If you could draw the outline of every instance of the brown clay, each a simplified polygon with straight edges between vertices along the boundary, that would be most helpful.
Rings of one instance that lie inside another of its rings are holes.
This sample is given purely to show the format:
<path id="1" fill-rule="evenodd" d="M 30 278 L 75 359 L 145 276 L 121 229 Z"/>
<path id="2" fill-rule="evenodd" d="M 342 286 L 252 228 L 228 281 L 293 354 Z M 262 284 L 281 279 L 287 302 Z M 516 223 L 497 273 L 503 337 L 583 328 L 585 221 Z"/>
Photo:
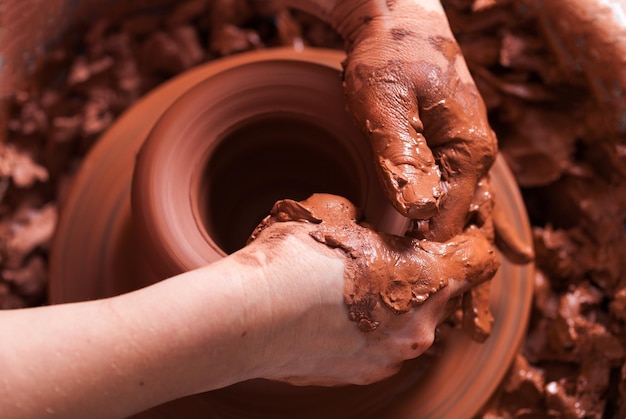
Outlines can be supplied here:
<path id="1" fill-rule="evenodd" d="M 243 246 L 251 232 L 277 200 L 288 197 L 301 200 L 316 192 L 326 192 L 346 196 L 364 210 L 365 218 L 379 229 L 402 235 L 409 224 L 386 201 L 376 178 L 368 145 L 346 111 L 337 70 L 320 63 L 332 56 L 339 61 L 340 53 L 313 53 L 311 63 L 288 58 L 299 54 L 284 52 L 273 60 L 254 61 L 254 65 L 241 64 L 220 72 L 195 86 L 164 113 L 152 130 L 138 157 L 133 180 L 133 216 L 139 239 L 156 270 L 168 276 L 201 266 Z M 185 231 L 185 240 L 171 240 Z"/>
<path id="2" fill-rule="evenodd" d="M 406 220 L 372 197 L 381 196 L 369 149 L 344 110 L 339 71 L 342 53 L 310 49 L 298 54 L 290 50 L 274 50 L 222 59 L 192 70 L 153 91 L 117 121 L 90 153 L 63 206 L 51 262 L 51 300 L 63 302 L 97 298 L 132 290 L 176 272 L 208 263 L 244 244 L 247 227 L 237 225 L 235 221 L 248 217 L 256 222 L 269 211 L 275 196 L 264 197 L 269 204 L 237 205 L 232 193 L 241 190 L 249 203 L 254 192 L 265 192 L 261 187 L 248 186 L 263 173 L 275 173 L 282 180 L 278 168 L 262 166 L 239 179 L 232 177 L 255 164 L 255 155 L 248 156 L 235 143 L 260 153 L 264 147 L 254 147 L 255 141 L 271 145 L 272 137 L 258 135 L 268 114 L 275 122 L 277 114 L 291 129 L 274 131 L 284 145 L 295 129 L 302 144 L 288 157 L 297 159 L 301 153 L 315 152 L 320 158 L 313 161 L 325 171 L 350 167 L 328 184 L 316 185 L 312 188 L 342 192 L 365 209 L 365 219 L 378 225 L 380 229 L 397 234 L 407 229 Z M 531 296 L 532 267 L 514 265 L 503 259 L 501 268 L 492 283 L 493 336 L 483 344 L 474 343 L 460 331 L 452 331 L 441 350 L 443 355 L 433 363 L 426 357 L 405 364 L 400 373 L 386 381 L 369 386 L 337 388 L 297 387 L 260 380 L 175 401 L 141 415 L 141 417 L 180 417 L 185 411 L 186 417 L 288 417 L 381 417 L 401 417 L 456 416 L 477 411 L 500 382 L 523 337 Z M 513 223 L 513 228 L 528 242 L 530 234 L 521 199 L 507 166 L 498 158 L 492 172 L 492 184 L 502 210 Z M 324 179 L 313 163 L 314 177 L 304 176 L 305 181 Z M 228 242 L 231 232 L 239 234 L 241 241 Z M 227 192 L 219 192 L 219 184 L 228 184 Z M 306 104 L 314 106 L 309 114 L 303 111 Z M 249 80 L 255 78 L 263 79 L 263 86 Z M 139 161 L 135 169 L 135 157 L 141 148 Z M 131 216 L 131 182 L 134 208 Z M 218 212 L 223 204 L 228 211 Z M 154 158 L 160 164 L 150 166 Z M 277 187 L 279 194 L 288 192 Z"/>
<path id="3" fill-rule="evenodd" d="M 616 132 L 623 136 L 626 131 L 626 72 L 622 71 L 626 64 L 626 6 L 623 1 L 617 0 L 588 1 L 576 0 L 524 0 L 523 3 L 533 15 L 537 16 L 542 31 L 562 70 L 569 73 L 582 72 L 595 99 L 598 109 L 590 110 L 595 118 L 590 129 L 599 135 L 610 135 Z"/>
<path id="4" fill-rule="evenodd" d="M 49 48 L 61 41 L 62 31 L 82 20 L 89 22 L 101 16 L 102 11 L 100 5 L 105 2 L 101 0 L 75 1 L 22 0 L 16 1 L 6 0 L 0 6 L 0 68 L 2 77 L 0 77 L 0 100 L 14 93 L 17 88 L 23 85 L 33 73 Z M 107 2 L 106 10 L 108 15 L 111 19 L 129 11 L 157 7 L 168 2 L 168 0 L 134 0 L 130 2 Z"/>
<path id="5" fill-rule="evenodd" d="M 583 186 L 579 184 L 582 179 L 577 179 L 574 185 L 568 179 L 553 184 L 542 196 L 548 198 L 540 201 L 542 211 L 551 211 L 549 219 L 565 222 L 566 226 L 576 225 L 574 229 L 564 230 L 558 226 L 537 227 L 535 238 L 541 249 L 541 260 L 547 276 L 544 280 L 550 282 L 543 288 L 550 288 L 550 283 L 561 284 L 583 276 L 586 280 L 591 277 L 596 284 L 600 284 L 606 300 L 590 308 L 585 307 L 587 318 L 595 317 L 596 322 L 583 323 L 575 319 L 578 334 L 564 333 L 556 326 L 549 337 L 550 345 L 541 346 L 547 342 L 539 339 L 541 345 L 537 346 L 537 337 L 543 330 L 531 336 L 529 345 L 536 349 L 541 349 L 531 361 L 536 365 L 546 366 L 556 356 L 553 347 L 561 339 L 564 347 L 571 345 L 570 336 L 585 337 L 591 336 L 596 343 L 589 345 L 589 340 L 583 339 L 575 346 L 586 351 L 575 351 L 577 359 L 567 358 L 572 365 L 577 366 L 583 358 L 609 360 L 616 363 L 622 363 L 618 356 L 607 357 L 601 352 L 602 356 L 590 348 L 621 348 L 619 342 L 607 340 L 607 336 L 622 336 L 622 326 L 616 327 L 616 322 L 611 323 L 611 330 L 600 333 L 588 333 L 587 328 L 592 330 L 609 315 L 601 307 L 606 307 L 606 301 L 615 298 L 611 303 L 610 316 L 620 319 L 624 318 L 626 295 L 623 288 L 617 291 L 613 287 L 624 287 L 618 281 L 622 276 L 623 240 L 602 241 L 609 233 L 616 235 L 623 231 L 622 223 L 624 205 L 620 205 L 614 198 L 624 196 L 621 185 L 614 185 L 608 189 L 600 177 L 614 178 L 621 182 L 624 172 L 623 146 L 615 143 L 613 133 L 614 126 L 609 123 L 605 124 L 603 116 L 608 116 L 618 122 L 623 103 L 624 81 L 623 60 L 626 55 L 624 45 L 624 23 L 618 24 L 624 4 L 618 0 L 529 0 L 522 2 L 475 0 L 472 13 L 466 14 L 468 24 L 456 21 L 454 15 L 448 14 L 453 21 L 453 28 L 461 32 L 463 54 L 473 61 L 470 65 L 474 74 L 480 78 L 481 94 L 486 98 L 491 110 L 502 105 L 502 95 L 528 101 L 521 106 L 528 107 L 543 117 L 542 121 L 535 118 L 521 119 L 520 115 L 514 115 L 510 122 L 519 128 L 519 132 L 527 135 L 517 137 L 521 146 L 512 149 L 510 134 L 500 135 L 500 139 L 510 143 L 504 155 L 516 173 L 518 181 L 524 187 L 544 185 L 566 174 L 574 174 L 585 178 Z M 103 0 L 63 1 L 34 0 L 5 0 L 0 15 L 0 26 L 3 30 L 0 36 L 0 64 L 3 63 L 0 81 L 0 91 L 1 95 L 12 94 L 29 73 L 28 69 L 34 67 L 34 58 L 44 51 L 40 41 L 45 40 L 47 45 L 62 31 L 67 29 L 76 16 L 86 16 L 85 9 L 90 9 L 94 12 L 101 13 L 101 4 L 111 5 L 117 4 L 125 8 L 144 4 L 155 5 L 158 1 L 135 0 L 126 2 Z M 72 210 L 73 221 L 64 221 L 63 236 L 67 238 L 68 234 L 67 226 L 75 222 L 78 230 L 68 233 L 80 235 L 82 241 L 68 241 L 68 249 L 77 255 L 73 262 L 79 270 L 83 264 L 105 260 L 100 266 L 89 267 L 85 272 L 111 276 L 111 272 L 100 270 L 111 261 L 104 258 L 113 258 L 123 264 L 125 260 L 134 258 L 134 246 L 127 216 L 119 216 L 121 207 L 123 215 L 128 207 L 125 193 L 117 195 L 119 182 L 116 170 L 120 168 L 119 164 L 127 164 L 137 150 L 133 129 L 121 129 L 116 125 L 112 132 L 131 137 L 129 149 L 118 143 L 118 150 L 129 155 L 117 155 L 113 153 L 107 163 L 107 170 L 98 169 L 100 160 L 90 158 L 87 163 L 94 166 L 85 172 L 101 176 L 102 180 L 95 180 L 89 185 L 95 188 L 101 187 L 96 198 L 111 196 L 123 196 L 120 206 L 114 209 L 111 218 L 99 209 L 97 200 L 86 207 L 94 217 L 87 221 L 80 221 L 84 213 L 74 211 L 71 203 L 77 201 L 75 196 L 68 199 L 67 208 Z M 518 76 L 509 80 L 505 77 L 497 77 L 481 66 L 489 66 L 489 59 L 500 60 L 500 64 L 525 74 L 536 70 L 546 83 L 556 80 L 549 77 L 554 67 L 543 63 L 534 56 L 538 35 L 535 27 L 531 30 L 532 36 L 519 31 L 519 21 L 528 18 L 527 10 L 532 11 L 542 22 L 545 37 L 552 40 L 548 53 L 556 53 L 564 72 L 576 77 L 581 68 L 601 106 L 593 105 L 595 115 L 586 118 L 584 114 L 590 109 L 578 109 L 572 113 L 572 107 L 565 107 L 560 103 L 549 102 L 558 95 L 559 90 L 537 85 L 532 79 L 528 82 L 520 81 Z M 135 277 L 124 267 L 118 271 L 120 281 L 86 281 L 74 278 L 71 286 L 77 288 L 76 298 L 91 295 L 99 295 L 139 286 L 133 283 Z M 593 170 L 570 165 L 572 156 L 569 155 L 577 138 L 587 137 L 588 133 L 580 131 L 581 120 L 590 131 L 601 130 L 592 138 L 587 138 L 593 145 L 594 159 L 587 159 Z M 550 396 L 549 408 L 560 410 L 569 410 L 556 406 L 563 401 L 579 404 L 581 399 L 564 395 L 561 385 L 556 386 L 551 384 L 548 389 Z M 411 409 L 404 410 L 405 416 L 415 416 L 416 411 L 421 412 L 428 411 L 427 405 L 416 396 L 416 403 Z M 604 366 L 589 368 L 585 363 L 585 368 L 580 370 L 585 376 L 590 369 L 595 377 L 601 377 L 604 372 L 609 375 Z M 549 300 L 542 311 L 545 318 L 554 319 L 554 304 Z M 527 402 L 531 406 L 544 405 L 540 395 L 544 390 L 541 383 L 536 385 L 538 391 L 534 402 Z M 523 382 L 532 380 L 527 368 L 522 368 L 518 371 Z M 626 367 L 621 372 L 622 384 L 619 389 L 622 393 L 617 403 L 624 400 L 624 379 L 626 372 Z M 616 398 L 605 392 L 597 392 L 603 396 L 602 402 L 614 403 Z M 549 290 L 544 293 L 544 299 L 554 299 L 560 291 Z M 457 7 L 461 8 L 470 2 L 449 1 L 450 9 Z M 153 114 L 141 116 L 149 123 L 159 115 Z M 455 390 L 459 387 L 451 387 L 449 382 L 441 381 L 439 386 Z M 63 6 L 70 3 L 81 6 L 75 10 L 69 10 Z M 181 414 L 173 407 L 168 411 L 172 417 L 177 417 Z M 115 201 L 103 200 L 104 212 Z M 532 107 L 529 103 L 546 102 L 548 106 Z M 79 260 L 82 255 L 96 255 L 87 261 Z M 508 10 L 520 6 L 520 12 L 511 14 Z M 81 173 L 80 177 L 83 187 L 89 175 L 85 176 Z M 540 326 L 532 329 L 542 329 L 547 322 L 544 317 Z M 607 87 L 616 86 L 615 81 L 622 87 L 607 91 Z M 618 417 L 625 416 L 623 402 Z M 557 325 L 564 324 L 560 314 L 556 321 Z M 0 127 L 4 126 L 4 115 L 0 115 Z M 93 244 L 90 240 L 98 240 L 102 237 L 110 237 Z M 499 36 L 493 36 L 492 32 L 494 28 L 498 29 Z M 489 47 L 494 46 L 503 50 L 493 52 Z M 530 8 L 521 13 L 522 3 Z M 51 153 L 54 159 L 58 159 L 60 152 Z M 90 196 L 84 187 L 78 192 Z M 518 393 L 512 393 L 511 397 L 519 401 Z M 99 220 L 111 221 L 111 223 L 100 225 Z M 207 404 L 199 402 L 198 407 L 208 408 Z M 553 121 L 557 113 L 562 122 Z M 565 203 L 562 197 L 562 191 L 566 191 Z M 142 125 L 140 121 L 133 121 L 133 126 L 137 124 Z M 541 225 L 546 220 L 539 220 L 537 225 Z M 490 364 L 485 363 L 483 368 L 490 368 Z M 7 272 L 3 272 L 3 277 L 8 278 Z M 482 31 L 482 37 L 474 36 Z M 494 363 L 500 363 L 500 359 L 494 359 Z M 583 382 L 592 382 L 585 377 Z M 462 413 L 471 414 L 471 409 Z M 507 410 L 507 414 L 512 414 L 513 410 Z M 290 3 L 304 3 L 297 0 Z M 4 111 L 1 102 L 0 112 Z M 56 283 L 53 287 L 62 288 Z M 515 22 L 510 21 L 513 14 Z M 443 374 L 445 369 L 437 370 Z M 24 30 L 32 27 L 36 30 Z M 107 249 L 116 249 L 107 253 Z M 108 231 L 112 236 L 105 236 Z M 496 311 L 497 317 L 502 314 Z M 135 270 L 143 272 L 143 268 Z M 102 188 L 102 182 L 107 184 Z M 602 131 L 609 131 L 607 135 Z M 112 191 L 107 190 L 110 185 Z M 538 415 L 546 414 L 542 411 Z M 84 231 L 94 232 L 89 234 Z"/>
<path id="6" fill-rule="evenodd" d="M 271 212 L 252 233 L 250 241 L 255 240 L 265 229 L 278 222 L 293 221 L 315 225 L 309 234 L 313 239 L 331 248 L 340 250 L 345 256 L 346 262 L 344 299 L 347 305 L 350 320 L 355 321 L 362 332 L 370 332 L 377 329 L 380 323 L 373 313 L 376 307 L 381 305 L 395 314 L 407 313 L 411 308 L 421 305 L 431 296 L 447 286 L 450 280 L 467 281 L 475 287 L 493 277 L 499 265 L 493 245 L 485 239 L 473 246 L 468 253 L 463 245 L 472 236 L 476 237 L 482 234 L 476 226 L 470 226 L 463 234 L 444 243 L 420 240 L 406 236 L 393 235 L 375 231 L 370 226 L 361 223 L 356 207 L 345 198 L 327 194 L 315 194 L 301 202 L 288 199 L 279 201 L 274 205 Z M 474 300 L 483 300 L 479 307 L 488 313 L 488 288 L 477 287 L 480 291 L 468 293 L 469 307 L 475 307 Z M 477 315 L 472 311 L 470 319 L 478 324 L 480 330 L 490 330 L 491 321 L 482 314 Z M 487 336 L 481 336 L 483 342 Z"/>

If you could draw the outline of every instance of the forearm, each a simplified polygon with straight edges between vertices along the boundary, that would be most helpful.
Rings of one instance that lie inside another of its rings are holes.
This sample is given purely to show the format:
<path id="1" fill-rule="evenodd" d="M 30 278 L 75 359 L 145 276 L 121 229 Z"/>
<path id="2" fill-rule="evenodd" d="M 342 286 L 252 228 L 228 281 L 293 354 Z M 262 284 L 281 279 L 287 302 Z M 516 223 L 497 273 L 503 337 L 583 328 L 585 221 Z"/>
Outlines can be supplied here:
<path id="1" fill-rule="evenodd" d="M 197 378 L 190 361 L 197 359 L 203 347 L 209 347 L 203 340 L 214 334 L 212 349 L 215 363 L 207 366 L 206 376 L 213 376 L 215 387 L 229 384 L 252 373 L 251 368 L 241 362 L 243 357 L 235 345 L 227 351 L 219 350 L 234 340 L 238 324 L 234 322 L 231 330 L 225 330 L 225 324 L 214 323 L 215 318 L 206 318 L 198 300 L 202 286 L 200 277 L 195 271 L 135 293 L 105 300 L 1 313 L 0 333 L 12 339 L 6 339 L 1 350 L 0 362 L 4 380 L 0 389 L 0 410 L 10 417 L 39 417 L 51 412 L 63 417 L 122 417 L 153 405 L 196 392 Z M 224 322 L 230 321 L 227 307 L 219 307 L 231 299 L 208 299 Z M 226 294 L 238 292 L 233 284 L 221 284 L 219 293 Z M 225 365 L 237 364 L 241 371 L 225 370 Z M 199 328 L 214 329 L 200 332 Z"/>
<path id="2" fill-rule="evenodd" d="M 4 312 L 0 313 L 0 334 L 6 337 L 0 350 L 0 409 L 5 417 L 39 417 L 54 413 L 60 417 L 123 417 L 172 399 L 229 385 L 246 379 L 275 375 L 276 348 L 266 336 L 274 336 L 278 343 L 282 338 L 284 319 L 291 316 L 295 322 L 300 307 L 275 301 L 297 292 L 288 289 L 291 283 L 306 293 L 306 283 L 317 286 L 308 272 L 314 273 L 313 266 L 323 267 L 319 284 L 329 289 L 328 281 L 335 281 L 336 292 L 341 299 L 342 264 L 339 259 L 319 258 L 317 252 L 296 251 L 305 249 L 300 241 L 294 240 L 284 251 L 290 260 L 266 260 L 261 256 L 231 257 L 202 269 L 187 273 L 133 293 L 105 300 Z M 275 289 L 281 283 L 284 289 Z"/>

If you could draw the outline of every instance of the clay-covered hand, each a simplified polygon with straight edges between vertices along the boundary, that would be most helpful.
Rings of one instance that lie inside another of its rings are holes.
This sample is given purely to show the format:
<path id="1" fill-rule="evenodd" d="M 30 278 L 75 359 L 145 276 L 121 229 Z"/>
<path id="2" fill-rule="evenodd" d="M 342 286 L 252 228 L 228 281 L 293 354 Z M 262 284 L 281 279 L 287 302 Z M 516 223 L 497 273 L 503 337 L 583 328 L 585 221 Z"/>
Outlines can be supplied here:
<path id="1" fill-rule="evenodd" d="M 362 384 L 374 382 L 396 373 L 403 361 L 420 355 L 432 344 L 436 327 L 448 316 L 462 294 L 493 277 L 499 265 L 493 246 L 477 228 L 471 227 L 453 239 L 443 243 L 431 242 L 379 233 L 357 222 L 357 211 L 349 201 L 333 195 L 317 194 L 302 202 L 287 200 L 277 202 L 271 213 L 251 236 L 252 244 L 269 247 L 271 242 L 295 235 L 307 244 L 310 252 L 322 251 L 343 262 L 343 286 L 326 286 L 313 296 L 304 294 L 306 287 L 297 287 L 298 293 L 289 302 L 309 307 L 309 312 L 299 316 L 285 332 L 275 333 L 273 338 L 283 342 L 284 349 L 299 355 L 295 358 L 279 351 L 275 356 L 281 359 L 281 368 L 268 373 L 266 377 L 303 385 L 316 384 L 327 385 L 353 383 Z M 328 293 L 336 297 L 328 299 Z"/>
<path id="2" fill-rule="evenodd" d="M 497 142 L 488 122 L 485 107 L 451 31 L 446 16 L 438 0 L 362 0 L 351 2 L 338 2 L 333 12 L 332 23 L 347 41 L 347 59 L 344 66 L 344 85 L 349 108 L 370 139 L 378 163 L 380 178 L 390 200 L 401 213 L 413 219 L 430 220 L 423 232 L 427 238 L 444 241 L 461 232 L 467 222 L 466 215 L 478 183 L 487 173 L 497 155 Z"/>

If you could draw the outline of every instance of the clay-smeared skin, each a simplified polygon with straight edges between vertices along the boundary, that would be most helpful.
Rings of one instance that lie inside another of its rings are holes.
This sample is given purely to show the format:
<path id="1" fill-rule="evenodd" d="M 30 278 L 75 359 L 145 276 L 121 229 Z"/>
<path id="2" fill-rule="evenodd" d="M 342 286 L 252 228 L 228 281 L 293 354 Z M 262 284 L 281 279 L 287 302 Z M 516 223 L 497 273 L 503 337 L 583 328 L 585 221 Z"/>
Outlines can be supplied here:
<path id="1" fill-rule="evenodd" d="M 338 26 L 348 43 L 348 57 L 345 64 L 344 84 L 348 105 L 360 125 L 365 128 L 378 161 L 382 182 L 389 198 L 400 212 L 414 219 L 429 219 L 428 225 L 422 224 L 421 234 L 428 239 L 444 241 L 461 232 L 467 221 L 467 213 L 478 181 L 485 176 L 497 153 L 496 139 L 488 123 L 484 105 L 452 35 L 443 10 L 431 1 L 398 0 L 394 2 L 363 1 L 337 5 Z"/>
<path id="2" fill-rule="evenodd" d="M 357 209 L 351 203 L 343 198 L 326 194 L 317 194 L 299 203 L 292 200 L 277 201 L 272 210 L 251 236 L 254 241 L 264 230 L 278 222 L 296 221 L 315 225 L 308 234 L 315 240 L 343 253 L 347 262 L 345 274 L 345 297 L 350 319 L 358 323 L 358 327 L 365 332 L 376 330 L 380 324 L 374 313 L 381 304 L 395 314 L 401 314 L 422 303 L 435 293 L 447 286 L 449 280 L 466 281 L 472 288 L 492 278 L 499 265 L 494 248 L 478 229 L 472 226 L 453 240 L 441 243 L 402 237 L 376 232 L 367 226 L 358 223 Z M 470 239 L 473 246 L 467 245 Z"/>
<path id="3" fill-rule="evenodd" d="M 452 34 L 439 0 L 396 0 L 392 1 L 368 0 L 345 2 L 317 0 L 308 9 L 330 22 L 345 39 L 348 57 L 344 65 L 344 88 L 348 105 L 358 123 L 370 138 L 383 187 L 389 199 L 402 214 L 417 220 L 413 235 L 431 240 L 446 241 L 462 231 L 469 221 L 468 213 L 473 203 L 478 183 L 485 177 L 497 154 L 497 140 L 489 125 L 484 104 Z M 506 256 L 517 263 L 526 263 L 533 258 L 532 248 L 511 235 L 504 235 L 497 242 Z M 506 220 L 497 216 L 496 234 L 511 231 Z"/>
<path id="4" fill-rule="evenodd" d="M 477 200 L 483 202 L 485 197 L 492 201 L 486 176 L 497 155 L 497 140 L 488 123 L 485 106 L 452 33 L 443 9 L 438 0 L 361 0 L 349 1 L 319 0 L 299 3 L 285 0 L 286 4 L 314 13 L 330 23 L 345 39 L 348 56 L 344 64 L 344 88 L 348 106 L 359 125 L 370 139 L 383 189 L 390 201 L 400 213 L 416 221 L 411 236 L 445 242 L 461 232 L 468 224 Z M 497 236 L 496 242 L 506 256 L 516 263 L 526 263 L 533 259 L 533 249 L 513 235 L 508 221 L 502 217 L 492 217 L 493 202 L 482 206 L 480 213 L 489 237 Z M 491 322 L 488 305 L 489 287 L 485 286 L 481 293 L 482 298 L 465 297 L 466 331 L 478 341 L 484 341 L 489 332 Z M 442 285 L 432 281 L 425 289 L 437 289 Z"/>
<path id="5" fill-rule="evenodd" d="M 497 140 L 488 123 L 485 106 L 452 33 L 447 18 L 439 0 L 360 0 L 348 1 L 332 0 L 255 0 L 255 3 L 271 4 L 278 1 L 285 5 L 312 13 L 330 24 L 345 39 L 348 56 L 344 64 L 343 78 L 347 104 L 358 124 L 370 138 L 383 188 L 390 201 L 401 214 L 416 220 L 413 236 L 443 242 L 459 234 L 468 223 L 478 183 L 484 180 L 497 154 Z M 495 234 L 505 233 L 497 239 L 498 246 L 508 258 L 516 263 L 527 263 L 534 258 L 532 248 L 510 233 L 512 229 L 504 217 L 495 217 Z"/>
<path id="6" fill-rule="evenodd" d="M 489 308 L 490 286 L 490 282 L 484 282 L 462 295 L 462 306 L 463 312 L 462 325 L 464 330 L 477 342 L 484 342 L 490 336 L 493 320 L 493 316 Z"/>

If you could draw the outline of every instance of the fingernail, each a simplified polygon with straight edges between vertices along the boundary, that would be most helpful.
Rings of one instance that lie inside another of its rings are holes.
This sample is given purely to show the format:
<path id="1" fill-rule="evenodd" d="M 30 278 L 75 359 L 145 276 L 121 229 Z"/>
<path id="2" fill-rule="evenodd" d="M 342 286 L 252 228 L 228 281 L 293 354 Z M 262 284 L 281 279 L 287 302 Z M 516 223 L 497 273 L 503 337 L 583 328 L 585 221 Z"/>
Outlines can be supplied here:
<path id="1" fill-rule="evenodd" d="M 416 176 L 410 176 L 407 184 L 401 189 L 401 194 L 406 210 L 406 216 L 413 219 L 426 219 L 430 218 L 436 214 L 438 210 L 440 201 L 444 194 L 439 177 L 438 171 L 435 173 L 431 172 L 424 176 L 420 176 L 418 180 Z"/>

